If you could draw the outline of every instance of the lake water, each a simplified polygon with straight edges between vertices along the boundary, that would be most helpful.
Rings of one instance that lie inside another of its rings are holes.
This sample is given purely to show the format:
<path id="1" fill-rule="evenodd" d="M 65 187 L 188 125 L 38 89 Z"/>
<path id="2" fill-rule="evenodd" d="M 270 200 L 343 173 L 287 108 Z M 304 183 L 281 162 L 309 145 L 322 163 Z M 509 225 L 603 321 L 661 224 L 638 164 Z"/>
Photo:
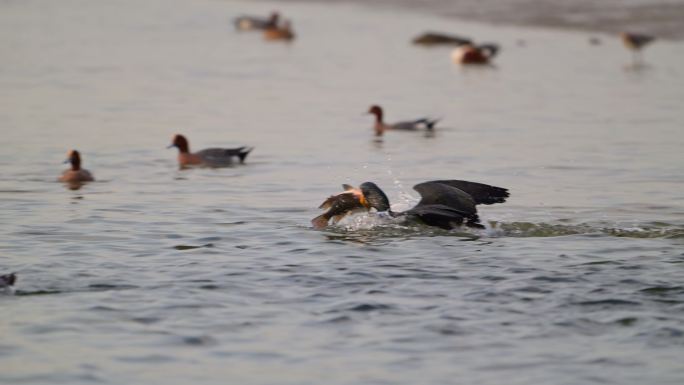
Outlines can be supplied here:
<path id="1" fill-rule="evenodd" d="M 96 2 L 86 0 L 44 1 L 0 1 L 0 273 L 18 272 L 17 295 L 0 297 L 0 383 L 7 384 L 323 384 L 681 384 L 684 380 L 684 109 L 684 44 L 659 40 L 644 52 L 646 66 L 636 67 L 617 37 L 601 36 L 602 45 L 589 45 L 590 33 L 473 24 L 397 10 L 349 5 L 163 0 Z M 316 207 L 343 184 L 373 181 L 385 189 L 396 209 L 406 209 L 419 198 L 411 185 L 433 179 L 465 179 L 510 188 L 509 202 L 479 208 L 486 230 L 443 231 L 414 225 L 385 224 L 369 216 L 357 216 L 325 231 L 313 231 L 308 221 L 321 212 Z M 450 62 L 448 48 L 425 49 L 408 44 L 411 38 L 425 30 L 452 32 L 503 45 L 493 67 L 462 68 Z M 165 149 L 174 133 L 186 134 L 192 147 L 254 145 L 246 165 L 234 168 L 177 170 L 175 150 Z M 266 43 L 258 33 L 236 33 L 230 19 L 241 13 L 265 14 L 276 7 L 293 20 L 298 38 L 292 44 Z M 373 140 L 368 105 L 383 104 L 389 122 L 426 115 L 443 118 L 434 137 L 390 131 L 381 143 Z M 56 182 L 67 150 L 76 148 L 98 181 L 73 191 Z"/>

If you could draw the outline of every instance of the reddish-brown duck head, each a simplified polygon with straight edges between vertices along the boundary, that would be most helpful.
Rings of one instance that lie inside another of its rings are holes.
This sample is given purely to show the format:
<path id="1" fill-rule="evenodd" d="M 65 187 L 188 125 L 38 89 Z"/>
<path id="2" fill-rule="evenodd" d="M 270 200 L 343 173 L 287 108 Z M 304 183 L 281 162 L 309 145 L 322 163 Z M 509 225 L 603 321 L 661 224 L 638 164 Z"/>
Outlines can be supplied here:
<path id="1" fill-rule="evenodd" d="M 376 116 L 376 120 L 379 122 L 382 122 L 383 116 L 383 111 L 381 107 L 377 105 L 372 105 L 367 112 L 368 114 L 372 114 Z"/>
<path id="2" fill-rule="evenodd" d="M 177 147 L 181 153 L 188 153 L 189 151 L 189 145 L 188 141 L 183 135 L 177 134 L 173 137 L 172 142 L 168 147 L 168 148 Z"/>
<path id="3" fill-rule="evenodd" d="M 67 153 L 67 157 L 64 163 L 70 163 L 71 165 L 72 170 L 76 171 L 80 170 L 81 165 L 81 161 L 80 154 L 77 150 L 72 150 Z"/>

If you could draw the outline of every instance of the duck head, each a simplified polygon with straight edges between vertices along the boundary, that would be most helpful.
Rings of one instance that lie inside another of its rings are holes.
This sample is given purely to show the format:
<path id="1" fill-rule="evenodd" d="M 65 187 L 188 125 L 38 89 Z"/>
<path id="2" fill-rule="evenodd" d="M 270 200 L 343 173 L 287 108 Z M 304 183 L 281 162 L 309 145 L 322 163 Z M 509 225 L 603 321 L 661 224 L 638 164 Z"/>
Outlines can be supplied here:
<path id="1" fill-rule="evenodd" d="M 72 150 L 67 153 L 67 157 L 64 163 L 70 163 L 71 165 L 72 170 L 77 171 L 80 169 L 81 161 L 80 155 L 78 151 L 76 150 Z"/>
<path id="2" fill-rule="evenodd" d="M 374 127 L 375 131 L 375 135 L 378 137 L 382 136 L 384 131 L 385 127 L 383 123 L 383 111 L 381 107 L 377 105 L 372 105 L 367 112 L 368 114 L 372 114 L 376 116 L 376 121 Z"/>
<path id="3" fill-rule="evenodd" d="M 189 151 L 189 144 L 187 140 L 183 135 L 177 134 L 173 137 L 171 144 L 166 148 L 168 148 L 177 147 L 181 153 L 188 153 Z"/>
<path id="4" fill-rule="evenodd" d="M 368 206 L 375 208 L 379 212 L 390 211 L 390 205 L 389 200 L 386 195 L 375 183 L 371 182 L 365 182 L 359 187 L 366 201 Z"/>
<path id="5" fill-rule="evenodd" d="M 381 107 L 377 105 L 372 105 L 366 113 L 375 115 L 377 123 L 378 122 L 382 122 L 383 118 L 383 111 Z"/>

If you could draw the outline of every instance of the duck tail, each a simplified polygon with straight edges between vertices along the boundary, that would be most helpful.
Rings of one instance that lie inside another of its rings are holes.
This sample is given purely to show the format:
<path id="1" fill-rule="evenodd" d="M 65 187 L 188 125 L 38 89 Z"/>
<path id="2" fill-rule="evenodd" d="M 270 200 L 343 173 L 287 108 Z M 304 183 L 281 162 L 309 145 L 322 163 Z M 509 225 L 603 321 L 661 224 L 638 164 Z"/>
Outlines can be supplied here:
<path id="1" fill-rule="evenodd" d="M 436 124 L 438 122 L 442 119 L 441 118 L 433 119 L 427 118 L 423 118 L 418 120 L 414 123 L 419 124 L 425 124 L 427 130 L 432 130 Z"/>
<path id="2" fill-rule="evenodd" d="M 245 159 L 250 152 L 255 148 L 252 147 L 244 147 L 240 149 L 239 150 L 238 156 L 240 160 L 240 163 L 244 163 Z"/>
<path id="3" fill-rule="evenodd" d="M 325 214 L 323 214 L 316 217 L 311 220 L 311 223 L 314 228 L 315 229 L 319 230 L 324 228 L 328 226 L 329 217 L 328 219 Z"/>
<path id="4" fill-rule="evenodd" d="M 428 130 L 432 130 L 436 124 L 437 123 L 442 119 L 440 118 L 436 118 L 438 119 L 426 119 L 426 125 Z"/>

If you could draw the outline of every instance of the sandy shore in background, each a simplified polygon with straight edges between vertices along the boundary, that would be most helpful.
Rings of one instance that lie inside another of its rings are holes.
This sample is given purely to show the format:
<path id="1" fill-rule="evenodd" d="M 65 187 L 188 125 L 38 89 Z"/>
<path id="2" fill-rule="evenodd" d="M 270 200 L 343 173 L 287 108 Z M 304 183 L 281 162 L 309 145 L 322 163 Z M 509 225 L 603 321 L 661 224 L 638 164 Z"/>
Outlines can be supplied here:
<path id="1" fill-rule="evenodd" d="M 556 0 L 279 0 L 281 1 L 352 2 L 387 7 L 400 7 L 451 17 L 475 21 L 528 26 L 538 26 L 584 30 L 611 33 L 626 31 L 646 33 L 662 38 L 673 39 L 684 39 L 684 0 L 574 0 L 570 1 Z"/>

